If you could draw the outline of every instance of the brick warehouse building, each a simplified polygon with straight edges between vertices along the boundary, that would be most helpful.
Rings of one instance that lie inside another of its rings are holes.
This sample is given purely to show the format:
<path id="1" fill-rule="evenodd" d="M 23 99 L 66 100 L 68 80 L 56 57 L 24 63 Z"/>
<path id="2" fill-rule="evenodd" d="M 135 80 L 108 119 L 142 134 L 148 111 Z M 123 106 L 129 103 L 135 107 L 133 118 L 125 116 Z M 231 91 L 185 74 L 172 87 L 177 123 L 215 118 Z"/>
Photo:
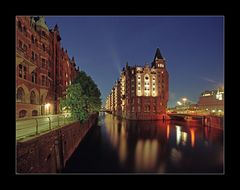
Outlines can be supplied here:
<path id="1" fill-rule="evenodd" d="M 79 68 L 76 69 L 74 58 L 70 59 L 66 50 L 61 47 L 61 39 L 58 27 L 56 24 L 54 29 L 49 30 L 45 22 L 45 18 L 42 16 L 37 17 L 21 16 L 17 16 L 16 19 L 16 117 L 18 118 L 59 113 L 59 98 L 64 96 L 66 93 L 66 87 L 72 82 L 79 72 Z"/>
<path id="2" fill-rule="evenodd" d="M 157 49 L 152 63 L 150 67 L 147 63 L 144 67 L 138 66 L 128 66 L 128 62 L 123 69 L 120 76 L 120 80 L 117 80 L 110 93 L 106 100 L 106 104 L 105 109 L 111 112 L 115 115 L 120 116 L 127 119 L 140 120 L 153 120 L 166 119 L 170 118 L 166 115 L 166 111 L 169 94 L 168 79 L 168 73 L 166 67 L 166 61 L 162 56 L 158 47 Z"/>

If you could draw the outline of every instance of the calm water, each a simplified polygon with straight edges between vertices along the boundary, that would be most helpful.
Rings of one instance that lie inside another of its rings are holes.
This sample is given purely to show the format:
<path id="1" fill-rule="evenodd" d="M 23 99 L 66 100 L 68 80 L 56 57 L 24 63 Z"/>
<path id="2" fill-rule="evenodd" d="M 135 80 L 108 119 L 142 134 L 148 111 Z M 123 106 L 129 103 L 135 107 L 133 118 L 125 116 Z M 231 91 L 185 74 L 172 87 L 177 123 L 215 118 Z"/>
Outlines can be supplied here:
<path id="1" fill-rule="evenodd" d="M 204 127 L 197 125 L 188 125 L 184 123 L 169 121 L 165 122 L 161 121 L 130 121 L 122 120 L 108 114 L 102 114 L 99 118 L 98 126 L 93 127 L 89 132 L 69 161 L 63 171 L 65 173 L 223 173 L 223 132 L 217 129 Z"/>

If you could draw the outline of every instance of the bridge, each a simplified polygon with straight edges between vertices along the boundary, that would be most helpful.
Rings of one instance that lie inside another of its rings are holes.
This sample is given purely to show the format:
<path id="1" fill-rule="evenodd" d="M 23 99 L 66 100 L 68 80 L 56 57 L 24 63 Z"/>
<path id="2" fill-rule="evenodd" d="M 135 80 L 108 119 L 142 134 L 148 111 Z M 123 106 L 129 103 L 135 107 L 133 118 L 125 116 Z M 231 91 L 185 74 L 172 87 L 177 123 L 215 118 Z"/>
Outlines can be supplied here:
<path id="1" fill-rule="evenodd" d="M 167 115 L 169 115 L 171 119 L 186 119 L 184 120 L 190 119 L 195 120 L 199 120 L 203 119 L 207 117 L 207 115 L 193 114 L 188 114 L 174 113 L 170 113 Z"/>

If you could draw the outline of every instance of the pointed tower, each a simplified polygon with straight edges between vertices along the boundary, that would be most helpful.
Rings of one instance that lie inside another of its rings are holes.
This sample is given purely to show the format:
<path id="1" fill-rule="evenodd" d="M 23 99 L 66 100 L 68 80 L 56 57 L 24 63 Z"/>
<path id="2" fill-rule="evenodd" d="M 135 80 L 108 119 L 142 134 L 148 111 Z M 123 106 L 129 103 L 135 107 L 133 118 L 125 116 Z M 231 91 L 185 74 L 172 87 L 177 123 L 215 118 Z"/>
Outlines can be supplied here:
<path id="1" fill-rule="evenodd" d="M 40 27 L 45 29 L 47 32 L 49 30 L 48 27 L 45 22 L 45 17 L 43 16 L 39 16 L 38 20 L 36 21 L 36 25 Z"/>
<path id="2" fill-rule="evenodd" d="M 159 68 L 165 68 L 165 60 L 161 54 L 160 50 L 161 49 L 157 48 L 154 58 L 154 59 L 152 63 L 152 67 Z"/>

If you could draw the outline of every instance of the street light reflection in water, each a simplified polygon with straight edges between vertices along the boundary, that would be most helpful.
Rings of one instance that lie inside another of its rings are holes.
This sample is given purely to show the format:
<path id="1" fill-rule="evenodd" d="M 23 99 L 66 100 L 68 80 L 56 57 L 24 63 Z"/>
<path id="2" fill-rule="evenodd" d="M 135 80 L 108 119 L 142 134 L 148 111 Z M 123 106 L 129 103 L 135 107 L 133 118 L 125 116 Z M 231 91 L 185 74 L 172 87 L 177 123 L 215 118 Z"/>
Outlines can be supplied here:
<path id="1" fill-rule="evenodd" d="M 223 173 L 223 155 L 224 151 L 223 142 L 223 131 L 198 125 L 193 126 L 192 124 L 184 122 L 168 121 L 131 121 L 118 118 L 109 114 L 102 114 L 99 118 L 99 125 L 92 127 L 82 143 L 81 142 L 76 152 L 68 162 L 64 171 L 69 173 L 73 172 L 84 173 Z"/>
<path id="2" fill-rule="evenodd" d="M 165 173 L 167 169 L 174 171 L 176 168 L 182 168 L 178 171 L 185 171 L 184 167 L 189 168 L 191 164 L 195 165 L 191 168 L 198 168 L 199 163 L 208 165 L 209 164 L 215 165 L 215 163 L 208 163 L 208 160 L 213 160 L 216 155 L 212 154 L 207 151 L 209 155 L 198 155 L 203 152 L 202 148 L 209 148 L 206 146 L 202 147 L 203 142 L 210 141 L 217 141 L 222 134 L 214 135 L 210 137 L 209 134 L 205 135 L 206 129 L 202 126 L 184 126 L 184 122 L 180 125 L 169 121 L 131 121 L 118 119 L 118 118 L 111 115 L 107 115 L 104 119 L 107 135 L 109 138 L 110 142 L 109 142 L 117 153 L 122 167 L 126 167 L 131 166 L 134 172 L 157 172 L 161 171 Z M 206 159 L 206 163 L 202 163 L 199 159 L 199 156 Z M 222 142 L 216 145 L 221 149 Z M 191 162 L 187 163 L 189 159 Z M 215 171 L 218 171 L 217 167 Z M 213 149 L 215 149 L 213 144 Z"/>

